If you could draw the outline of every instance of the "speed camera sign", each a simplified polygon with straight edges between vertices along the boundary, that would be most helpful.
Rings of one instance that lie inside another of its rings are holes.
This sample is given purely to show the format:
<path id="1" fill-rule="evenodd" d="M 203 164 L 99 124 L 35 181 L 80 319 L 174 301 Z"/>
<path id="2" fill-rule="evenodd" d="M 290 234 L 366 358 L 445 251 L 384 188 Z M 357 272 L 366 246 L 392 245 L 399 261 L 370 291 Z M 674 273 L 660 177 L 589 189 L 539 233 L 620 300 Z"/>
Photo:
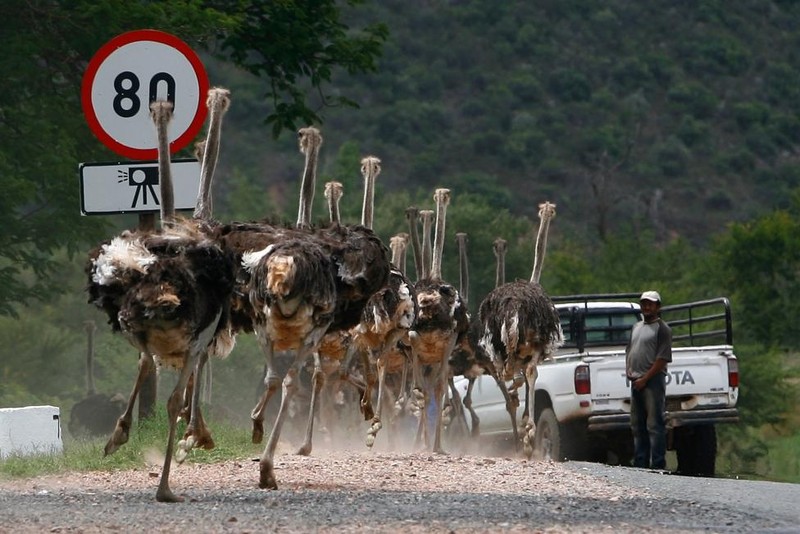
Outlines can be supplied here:
<path id="1" fill-rule="evenodd" d="M 119 155 L 138 160 L 157 159 L 157 136 L 149 114 L 149 104 L 156 100 L 168 100 L 173 103 L 173 118 L 168 129 L 170 152 L 174 153 L 188 145 L 201 129 L 207 113 L 205 102 L 209 84 L 205 70 L 199 58 L 189 46 L 175 36 L 156 30 L 138 30 L 119 35 L 104 45 L 91 60 L 84 75 L 82 85 L 82 107 L 90 128 L 100 141 Z"/>

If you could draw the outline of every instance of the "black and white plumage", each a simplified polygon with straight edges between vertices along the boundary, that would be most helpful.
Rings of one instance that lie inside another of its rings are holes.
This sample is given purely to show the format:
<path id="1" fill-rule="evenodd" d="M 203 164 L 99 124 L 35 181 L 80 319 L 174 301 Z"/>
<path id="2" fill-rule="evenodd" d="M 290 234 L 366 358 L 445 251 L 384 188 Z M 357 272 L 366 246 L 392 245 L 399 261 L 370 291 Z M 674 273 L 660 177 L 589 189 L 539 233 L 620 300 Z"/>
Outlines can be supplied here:
<path id="1" fill-rule="evenodd" d="M 505 380 L 512 380 L 519 369 L 524 369 L 529 394 L 527 400 L 526 408 L 529 414 L 523 438 L 524 452 L 529 458 L 532 454 L 535 429 L 535 411 L 534 400 L 535 382 L 538 375 L 537 365 L 544 359 L 549 357 L 564 341 L 557 312 L 551 300 L 538 282 L 544 257 L 546 238 L 549 222 L 555 214 L 555 205 L 546 202 L 540 205 L 539 216 L 541 220 L 537 241 L 533 272 L 530 281 L 520 280 L 504 284 L 491 291 L 481 303 L 479 314 L 482 330 L 480 344 L 492 359 L 500 377 Z"/>
<path id="2" fill-rule="evenodd" d="M 320 343 L 324 334 L 351 328 L 357 324 L 368 299 L 387 282 L 390 265 L 387 249 L 371 229 L 359 225 L 349 226 L 334 224 L 325 228 L 312 228 L 310 223 L 311 201 L 315 184 L 317 159 L 322 138 L 317 129 L 309 127 L 300 130 L 300 149 L 306 156 L 297 226 L 294 243 L 297 256 L 310 253 L 302 248 L 318 250 L 317 261 L 323 262 L 331 268 L 333 288 L 328 288 L 328 278 L 317 276 L 316 281 L 326 287 L 315 290 L 320 294 L 331 296 L 330 309 L 319 307 L 325 318 L 330 320 L 324 328 L 314 321 L 315 314 L 306 312 L 305 321 L 315 323 L 313 328 L 295 326 L 286 335 L 286 339 L 294 339 L 294 343 L 284 343 L 288 347 L 297 347 L 293 366 L 283 379 L 283 395 L 279 412 L 260 462 L 260 488 L 277 489 L 273 459 L 288 403 L 296 388 L 296 374 L 310 355 L 314 356 L 314 372 L 312 378 L 312 396 L 305 441 L 298 452 L 305 455 L 310 452 L 313 429 L 313 410 L 322 385 L 323 375 L 319 354 Z M 254 425 L 254 441 L 257 427 L 263 420 L 264 408 L 282 380 L 272 363 L 271 338 L 282 336 L 280 332 L 256 326 L 267 357 L 267 390 L 251 414 Z M 289 256 L 295 253 L 283 243 L 273 245 Z M 247 258 L 251 275 L 255 272 L 255 256 Z M 263 250 L 258 261 L 265 261 L 271 257 L 272 251 Z M 273 321 L 274 313 L 271 317 L 264 314 L 265 324 Z M 255 281 L 251 281 L 250 294 L 257 290 Z M 323 301 L 319 301 L 307 310 L 316 309 Z M 319 263 L 317 271 L 322 272 L 323 263 Z M 272 277 L 272 268 L 265 272 Z M 307 299 L 317 298 L 306 294 Z M 263 320 L 257 317 L 258 326 Z M 251 307 L 260 314 L 256 306 Z M 296 262 L 292 266 L 303 265 Z"/>
<path id="3" fill-rule="evenodd" d="M 317 352 L 320 341 L 333 320 L 336 298 L 333 264 L 327 252 L 323 248 L 307 239 L 292 239 L 243 256 L 243 264 L 250 272 L 250 297 L 252 306 L 256 313 L 255 330 L 267 360 L 268 376 L 276 375 L 274 359 L 276 353 L 291 351 L 294 355 L 293 362 L 282 381 L 282 396 L 278 415 L 260 461 L 260 488 L 277 489 L 273 463 L 274 453 L 290 401 L 297 390 L 300 370 L 310 357 L 315 356 L 314 394 L 319 391 L 317 386 L 319 367 Z"/>
<path id="4" fill-rule="evenodd" d="M 169 475 L 175 442 L 176 422 L 184 405 L 184 397 L 188 382 L 201 358 L 211 351 L 226 355 L 232 348 L 224 330 L 233 286 L 233 257 L 202 232 L 194 221 L 175 219 L 165 126 L 171 117 L 171 104 L 159 101 L 152 104 L 151 108 L 159 139 L 159 166 L 162 195 L 162 230 L 155 232 L 125 232 L 94 250 L 87 265 L 89 300 L 108 314 L 112 329 L 119 331 L 143 354 L 154 356 L 156 363 L 179 370 L 179 378 L 167 401 L 167 409 L 170 426 L 166 453 L 156 497 L 158 501 L 173 502 L 183 500 L 172 492 L 169 486 Z M 127 429 L 119 429 L 124 436 L 112 435 L 106 450 L 108 454 L 127 440 Z"/>
<path id="5" fill-rule="evenodd" d="M 206 234 L 212 231 L 211 210 L 211 186 L 220 140 L 221 121 L 230 104 L 230 92 L 226 89 L 216 87 L 209 89 L 206 104 L 210 112 L 208 140 L 196 144 L 197 157 L 202 160 L 200 185 L 194 219 L 182 223 L 187 231 L 196 224 L 196 230 Z M 189 421 L 183 438 L 178 444 L 176 459 L 181 463 L 192 447 L 213 448 L 214 443 L 199 410 L 199 387 L 194 387 L 208 356 L 203 351 L 197 364 L 196 376 L 190 376 L 185 394 L 186 405 L 180 415 Z M 172 193 L 171 176 L 166 129 L 169 118 L 164 104 L 158 104 L 160 115 L 154 117 L 159 143 L 159 172 L 162 193 L 161 212 L 162 224 L 169 227 L 174 220 L 174 205 Z M 155 365 L 152 354 L 140 352 L 139 372 L 126 406 L 105 448 L 105 455 L 111 454 L 127 441 L 133 416 L 134 405 L 140 389 Z M 229 328 L 220 328 L 214 339 L 214 344 L 220 346 L 212 352 L 223 357 L 228 355 L 235 341 Z M 227 322 L 227 313 L 223 320 Z"/>
<path id="6" fill-rule="evenodd" d="M 413 285 L 396 266 L 399 256 L 394 257 L 387 284 L 372 295 L 365 305 L 359 324 L 353 329 L 354 349 L 361 353 L 366 379 L 366 390 L 362 398 L 362 405 L 365 415 L 372 410 L 366 407 L 372 400 L 371 394 L 376 382 L 378 383 L 378 406 L 371 419 L 366 442 L 370 447 L 374 444 L 375 436 L 383 425 L 381 420 L 387 370 L 390 363 L 389 359 L 398 355 L 397 346 L 401 339 L 405 338 L 415 321 L 417 309 Z M 362 214 L 362 225 L 371 229 L 373 222 L 375 180 L 381 170 L 379 158 L 372 156 L 362 158 L 361 169 L 365 184 Z"/>
<path id="7" fill-rule="evenodd" d="M 444 395 L 450 370 L 448 360 L 456 344 L 466 337 L 469 325 L 468 313 L 456 288 L 442 280 L 441 273 L 445 226 L 446 210 L 450 200 L 450 190 L 441 188 L 435 191 L 434 198 L 436 205 L 436 228 L 429 276 L 416 282 L 415 287 L 417 293 L 418 313 L 417 320 L 409 335 L 412 349 L 415 399 L 420 412 L 420 425 L 416 442 L 422 441 L 435 452 L 444 452 L 441 443 L 441 401 Z M 428 406 L 433 406 L 433 440 L 429 439 Z"/>

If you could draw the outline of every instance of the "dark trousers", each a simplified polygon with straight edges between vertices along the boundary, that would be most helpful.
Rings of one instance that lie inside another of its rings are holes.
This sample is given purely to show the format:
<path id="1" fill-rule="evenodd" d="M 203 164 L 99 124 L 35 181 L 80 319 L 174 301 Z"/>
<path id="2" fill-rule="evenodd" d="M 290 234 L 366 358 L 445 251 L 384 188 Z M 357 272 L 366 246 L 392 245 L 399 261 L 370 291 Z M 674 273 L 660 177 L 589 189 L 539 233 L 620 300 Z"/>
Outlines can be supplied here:
<path id="1" fill-rule="evenodd" d="M 659 374 L 648 381 L 645 387 L 640 391 L 631 386 L 631 426 L 634 442 L 634 466 L 643 468 L 662 469 L 666 468 L 666 435 L 665 412 L 665 393 L 666 383 L 664 374 Z"/>

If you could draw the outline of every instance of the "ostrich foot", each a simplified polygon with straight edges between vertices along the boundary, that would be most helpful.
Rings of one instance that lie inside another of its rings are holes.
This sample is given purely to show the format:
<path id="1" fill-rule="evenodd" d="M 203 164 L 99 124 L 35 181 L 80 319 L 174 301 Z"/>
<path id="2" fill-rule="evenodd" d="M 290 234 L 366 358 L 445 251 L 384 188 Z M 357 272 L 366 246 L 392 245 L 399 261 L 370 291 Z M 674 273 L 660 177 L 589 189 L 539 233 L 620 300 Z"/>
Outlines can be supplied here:
<path id="1" fill-rule="evenodd" d="M 257 444 L 261 443 L 263 439 L 264 431 L 263 424 L 263 420 L 259 420 L 253 419 L 252 422 L 253 427 L 252 428 L 252 443 Z"/>
<path id="2" fill-rule="evenodd" d="M 444 409 L 442 413 L 442 425 L 447 426 L 452 422 L 453 408 L 449 405 L 444 408 Z"/>
<path id="3" fill-rule="evenodd" d="M 535 425 L 526 425 L 525 429 L 525 433 L 523 437 L 523 451 L 526 458 L 530 460 L 533 454 L 534 447 L 533 447 L 535 431 Z"/>
<path id="4" fill-rule="evenodd" d="M 367 400 L 362 399 L 360 405 L 360 409 L 364 416 L 364 420 L 367 421 L 373 419 L 374 415 L 374 411 L 371 402 Z"/>
<path id="5" fill-rule="evenodd" d="M 370 428 L 367 432 L 366 445 L 371 448 L 374 444 L 376 437 L 377 433 L 382 427 L 381 421 L 377 418 L 373 418 Z"/>
<path id="6" fill-rule="evenodd" d="M 310 456 L 310 455 L 312 451 L 312 445 L 310 444 L 303 444 L 298 449 L 295 454 L 297 455 L 304 456 Z"/>
<path id="7" fill-rule="evenodd" d="M 172 492 L 168 486 L 159 486 L 156 495 L 156 499 L 158 502 L 173 503 L 183 502 L 184 498 L 176 495 Z"/>
<path id="8" fill-rule="evenodd" d="M 261 461 L 260 466 L 260 475 L 259 488 L 266 489 L 277 490 L 277 485 L 271 460 L 267 461 Z"/>
<path id="9" fill-rule="evenodd" d="M 425 406 L 425 397 L 423 391 L 418 388 L 414 388 L 412 392 L 412 397 L 411 402 L 413 409 L 415 413 L 423 411 Z"/>
<path id="10" fill-rule="evenodd" d="M 104 449 L 104 456 L 107 456 L 115 452 L 121 446 L 129 440 L 130 420 L 120 418 L 117 422 L 115 428 Z"/>

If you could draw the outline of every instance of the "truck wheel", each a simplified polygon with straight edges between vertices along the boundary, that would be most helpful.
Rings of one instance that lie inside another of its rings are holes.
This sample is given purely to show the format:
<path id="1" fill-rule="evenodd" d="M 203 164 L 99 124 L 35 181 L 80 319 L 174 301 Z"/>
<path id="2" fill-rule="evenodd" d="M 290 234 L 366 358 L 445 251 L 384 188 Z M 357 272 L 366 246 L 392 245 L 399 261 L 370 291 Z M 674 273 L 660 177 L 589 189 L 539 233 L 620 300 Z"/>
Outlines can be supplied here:
<path id="1" fill-rule="evenodd" d="M 564 461 L 562 452 L 561 441 L 561 428 L 552 409 L 548 407 L 542 411 L 536 424 L 534 440 L 534 453 L 535 457 L 546 460 L 559 461 Z"/>
<path id="2" fill-rule="evenodd" d="M 717 443 L 715 425 L 699 425 L 681 428 L 676 437 L 676 454 L 678 462 L 677 470 L 680 474 L 694 476 L 715 476 L 715 467 Z"/>

